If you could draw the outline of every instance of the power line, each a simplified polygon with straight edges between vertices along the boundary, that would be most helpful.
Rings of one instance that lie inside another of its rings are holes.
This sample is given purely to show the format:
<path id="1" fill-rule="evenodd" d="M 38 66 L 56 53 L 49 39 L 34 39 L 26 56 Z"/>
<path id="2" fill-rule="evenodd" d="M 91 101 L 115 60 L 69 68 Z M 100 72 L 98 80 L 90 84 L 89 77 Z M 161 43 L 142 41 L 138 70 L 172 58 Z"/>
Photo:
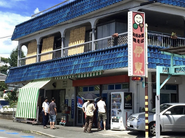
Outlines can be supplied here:
<path id="1" fill-rule="evenodd" d="M 0 37 L 0 39 L 9 38 L 13 35 L 8 35 L 10 36 L 6 36 Z"/>

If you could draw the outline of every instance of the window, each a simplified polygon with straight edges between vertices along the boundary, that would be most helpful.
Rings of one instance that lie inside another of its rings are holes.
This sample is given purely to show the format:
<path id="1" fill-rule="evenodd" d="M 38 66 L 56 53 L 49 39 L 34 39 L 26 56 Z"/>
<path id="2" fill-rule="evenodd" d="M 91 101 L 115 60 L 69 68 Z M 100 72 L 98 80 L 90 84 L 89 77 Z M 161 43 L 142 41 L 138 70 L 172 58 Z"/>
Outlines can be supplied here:
<path id="1" fill-rule="evenodd" d="M 166 85 L 166 90 L 177 90 L 177 85 Z"/>
<path id="2" fill-rule="evenodd" d="M 90 88 L 89 86 L 89 91 L 94 91 L 94 87 L 92 85 Z"/>
<path id="3" fill-rule="evenodd" d="M 175 107 L 174 107 L 168 110 L 169 111 L 171 111 L 171 114 L 174 115 L 183 115 L 184 114 L 183 110 L 184 106 L 177 106 Z"/>
<path id="4" fill-rule="evenodd" d="M 114 85 L 108 85 L 108 90 L 114 90 Z"/>
<path id="5" fill-rule="evenodd" d="M 83 91 L 86 92 L 84 91 L 88 91 L 88 87 L 83 87 Z"/>
<path id="6" fill-rule="evenodd" d="M 128 89 L 129 88 L 129 84 L 127 83 L 123 84 L 122 85 L 122 89 Z"/>
<path id="7" fill-rule="evenodd" d="M 116 84 L 115 87 L 115 89 L 121 89 L 121 84 Z"/>
<path id="8" fill-rule="evenodd" d="M 100 89 L 99 85 L 94 85 L 96 86 L 88 86 L 82 87 L 78 87 L 78 92 L 82 92 L 95 91 L 99 91 Z"/>

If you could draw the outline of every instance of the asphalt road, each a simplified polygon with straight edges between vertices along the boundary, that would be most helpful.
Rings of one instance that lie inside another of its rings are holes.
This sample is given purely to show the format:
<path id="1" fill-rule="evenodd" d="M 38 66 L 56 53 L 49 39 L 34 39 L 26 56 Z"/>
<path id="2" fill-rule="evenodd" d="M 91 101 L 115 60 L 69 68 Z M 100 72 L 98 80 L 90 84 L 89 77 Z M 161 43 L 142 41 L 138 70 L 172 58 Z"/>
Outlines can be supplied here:
<path id="1" fill-rule="evenodd" d="M 43 136 L 40 136 L 28 133 L 19 132 L 5 129 L 1 129 L 0 127 L 0 138 L 47 138 Z"/>
<path id="2" fill-rule="evenodd" d="M 185 132 L 163 132 L 162 134 L 161 132 L 160 138 L 185 138 Z M 129 132 L 128 134 L 130 137 L 141 138 L 145 138 L 145 132 Z M 155 136 L 152 137 L 151 135 L 150 138 L 155 138 Z"/>

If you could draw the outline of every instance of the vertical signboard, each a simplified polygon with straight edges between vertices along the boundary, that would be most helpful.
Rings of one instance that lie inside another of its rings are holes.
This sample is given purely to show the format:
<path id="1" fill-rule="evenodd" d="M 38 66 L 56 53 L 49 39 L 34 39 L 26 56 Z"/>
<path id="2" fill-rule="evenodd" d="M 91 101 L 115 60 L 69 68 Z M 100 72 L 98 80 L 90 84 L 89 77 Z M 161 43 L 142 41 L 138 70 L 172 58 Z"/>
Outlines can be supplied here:
<path id="1" fill-rule="evenodd" d="M 74 99 L 71 99 L 71 117 L 73 120 L 74 116 Z"/>
<path id="2" fill-rule="evenodd" d="M 128 12 L 128 76 L 145 76 L 146 74 L 146 63 L 145 58 L 146 54 L 145 35 L 145 14 L 142 12 L 135 12 L 132 11 Z"/>
<path id="3" fill-rule="evenodd" d="M 124 96 L 124 109 L 133 109 L 132 102 L 132 93 L 131 92 L 127 93 L 125 91 Z"/>

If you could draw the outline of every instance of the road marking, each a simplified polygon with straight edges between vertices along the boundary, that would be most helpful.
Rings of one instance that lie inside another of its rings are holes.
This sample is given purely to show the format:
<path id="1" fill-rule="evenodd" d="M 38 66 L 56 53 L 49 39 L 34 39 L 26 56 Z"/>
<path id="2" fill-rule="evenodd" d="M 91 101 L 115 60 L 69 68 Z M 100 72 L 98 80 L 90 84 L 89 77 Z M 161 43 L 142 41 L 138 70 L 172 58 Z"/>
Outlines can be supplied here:
<path id="1" fill-rule="evenodd" d="M 34 136 L 20 136 L 23 137 L 34 138 Z"/>
<path id="2" fill-rule="evenodd" d="M 0 132 L 4 132 L 6 130 L 0 130 Z"/>
<path id="3" fill-rule="evenodd" d="M 12 134 L 15 135 L 20 133 L 14 132 L 8 132 L 5 134 Z"/>

